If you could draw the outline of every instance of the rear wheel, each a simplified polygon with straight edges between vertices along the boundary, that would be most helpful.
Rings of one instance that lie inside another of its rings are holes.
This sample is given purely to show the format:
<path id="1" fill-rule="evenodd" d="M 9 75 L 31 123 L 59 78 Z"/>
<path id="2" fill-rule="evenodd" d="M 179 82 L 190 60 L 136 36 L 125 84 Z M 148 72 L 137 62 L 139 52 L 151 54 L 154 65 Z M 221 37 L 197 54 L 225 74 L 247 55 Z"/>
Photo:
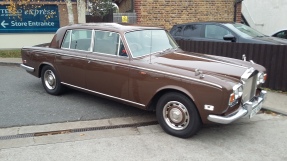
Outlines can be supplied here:
<path id="1" fill-rule="evenodd" d="M 164 95 L 160 98 L 157 104 L 156 113 L 157 118 L 160 125 L 166 133 L 171 134 L 171 135 L 183 138 L 187 138 L 192 136 L 198 132 L 202 124 L 201 121 L 200 117 L 195 106 L 191 100 L 186 96 L 180 93 L 175 92 L 171 92 Z"/>
<path id="2" fill-rule="evenodd" d="M 43 86 L 47 93 L 54 95 L 59 95 L 63 90 L 63 86 L 62 86 L 58 77 L 54 69 L 50 66 L 44 66 L 42 69 L 41 74 L 41 78 Z"/>

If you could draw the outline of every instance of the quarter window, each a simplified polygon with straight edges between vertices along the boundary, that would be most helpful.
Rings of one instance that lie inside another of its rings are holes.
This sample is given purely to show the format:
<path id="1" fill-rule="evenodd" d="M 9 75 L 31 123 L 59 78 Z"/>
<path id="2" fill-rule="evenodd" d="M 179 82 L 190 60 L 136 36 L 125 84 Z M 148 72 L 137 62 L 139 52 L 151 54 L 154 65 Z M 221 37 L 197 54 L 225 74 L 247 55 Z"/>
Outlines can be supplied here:
<path id="1" fill-rule="evenodd" d="M 184 37 L 200 37 L 201 27 L 203 25 L 187 25 L 184 29 L 183 33 Z"/>
<path id="2" fill-rule="evenodd" d="M 177 36 L 181 36 L 182 34 L 182 26 L 180 26 L 176 28 L 174 35 Z"/>
<path id="3" fill-rule="evenodd" d="M 70 42 L 71 30 L 68 30 L 66 33 L 64 40 L 62 44 L 62 48 L 69 48 Z"/>
<path id="4" fill-rule="evenodd" d="M 206 25 L 205 32 L 205 38 L 217 39 L 222 40 L 223 40 L 223 37 L 228 34 L 231 34 L 232 35 L 228 30 L 220 26 L 214 25 Z"/>

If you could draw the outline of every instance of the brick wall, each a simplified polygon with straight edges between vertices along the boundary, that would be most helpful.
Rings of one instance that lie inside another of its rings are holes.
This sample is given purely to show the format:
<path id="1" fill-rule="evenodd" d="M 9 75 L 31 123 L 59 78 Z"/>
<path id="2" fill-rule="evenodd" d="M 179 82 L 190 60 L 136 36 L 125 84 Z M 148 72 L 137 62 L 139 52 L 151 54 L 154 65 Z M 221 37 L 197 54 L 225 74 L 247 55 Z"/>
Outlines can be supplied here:
<path id="1" fill-rule="evenodd" d="M 239 3 L 238 3 L 236 7 L 236 22 L 241 23 L 241 19 L 242 21 L 241 17 L 242 3 L 243 2 Z"/>
<path id="2" fill-rule="evenodd" d="M 200 21 L 233 21 L 234 15 L 233 17 L 234 11 L 234 0 L 134 0 L 135 10 L 137 14 L 137 21 L 139 24 L 157 26 L 163 27 L 169 30 L 174 24 L 189 22 Z M 130 0 L 125 0 L 121 2 L 129 1 Z"/>

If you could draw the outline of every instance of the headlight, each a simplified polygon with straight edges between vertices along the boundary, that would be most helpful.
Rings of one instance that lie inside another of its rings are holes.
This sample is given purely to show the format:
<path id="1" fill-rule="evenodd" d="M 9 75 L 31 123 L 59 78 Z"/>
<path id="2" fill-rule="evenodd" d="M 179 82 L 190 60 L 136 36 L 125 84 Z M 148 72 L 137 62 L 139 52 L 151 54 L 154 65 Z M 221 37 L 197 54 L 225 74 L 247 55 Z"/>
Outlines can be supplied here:
<path id="1" fill-rule="evenodd" d="M 238 84 L 233 87 L 233 91 L 235 95 L 235 99 L 237 99 L 242 96 L 243 92 L 243 88 L 242 84 Z"/>
<path id="2" fill-rule="evenodd" d="M 267 74 L 265 73 L 258 73 L 257 78 L 257 85 L 262 84 L 265 82 L 267 78 Z"/>
<path id="3" fill-rule="evenodd" d="M 233 86 L 233 93 L 231 93 L 229 101 L 229 105 L 232 106 L 235 104 L 236 104 L 236 100 L 242 96 L 243 92 L 243 85 L 241 84 L 237 84 Z"/>

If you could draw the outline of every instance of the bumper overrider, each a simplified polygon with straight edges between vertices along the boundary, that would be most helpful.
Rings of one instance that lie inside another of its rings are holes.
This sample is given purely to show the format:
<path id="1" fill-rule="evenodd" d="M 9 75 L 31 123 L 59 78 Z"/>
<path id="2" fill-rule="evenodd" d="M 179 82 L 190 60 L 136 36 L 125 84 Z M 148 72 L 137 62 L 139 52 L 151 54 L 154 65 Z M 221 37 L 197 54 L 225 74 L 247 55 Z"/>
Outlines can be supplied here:
<path id="1" fill-rule="evenodd" d="M 34 68 L 23 64 L 20 64 L 20 66 L 28 72 L 34 72 Z"/>
<path id="2" fill-rule="evenodd" d="M 241 104 L 238 111 L 236 112 L 226 116 L 210 115 L 208 116 L 208 120 L 217 123 L 224 124 L 228 124 L 238 119 L 243 117 L 247 117 L 251 118 L 252 117 L 258 112 L 259 112 L 266 97 L 267 92 L 263 90 L 262 90 L 258 96 L 253 97 L 253 99 L 247 102 L 242 105 Z"/>

